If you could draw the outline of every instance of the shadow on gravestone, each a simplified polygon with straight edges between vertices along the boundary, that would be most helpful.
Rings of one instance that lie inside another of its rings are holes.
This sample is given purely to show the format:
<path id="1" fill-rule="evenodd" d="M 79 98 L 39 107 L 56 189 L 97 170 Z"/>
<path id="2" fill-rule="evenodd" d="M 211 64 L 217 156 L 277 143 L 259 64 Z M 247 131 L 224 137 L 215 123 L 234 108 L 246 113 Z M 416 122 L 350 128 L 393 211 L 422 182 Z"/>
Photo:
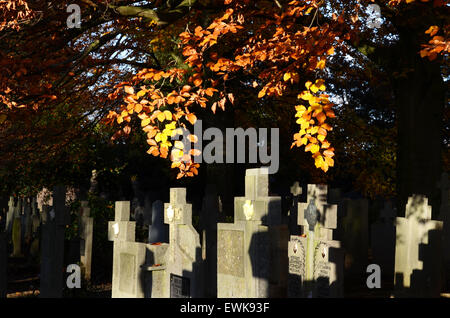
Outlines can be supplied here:
<path id="1" fill-rule="evenodd" d="M 414 195 L 408 198 L 408 202 L 406 206 L 405 217 L 397 217 L 395 268 L 394 295 L 397 297 L 439 297 L 441 291 L 442 277 L 442 222 L 431 220 L 431 206 L 428 205 L 428 200 L 425 196 L 419 195 Z"/>
<path id="2" fill-rule="evenodd" d="M 441 257 L 436 257 L 436 244 L 439 245 L 442 237 L 442 233 L 441 230 L 430 230 L 428 233 L 429 244 L 419 244 L 419 258 L 423 263 L 423 267 L 421 270 L 417 269 L 413 270 L 409 278 L 410 284 L 405 287 L 405 277 L 403 273 L 395 273 L 395 283 L 394 296 L 397 298 L 439 298 L 442 290 L 442 273 L 439 269 L 441 260 Z"/>

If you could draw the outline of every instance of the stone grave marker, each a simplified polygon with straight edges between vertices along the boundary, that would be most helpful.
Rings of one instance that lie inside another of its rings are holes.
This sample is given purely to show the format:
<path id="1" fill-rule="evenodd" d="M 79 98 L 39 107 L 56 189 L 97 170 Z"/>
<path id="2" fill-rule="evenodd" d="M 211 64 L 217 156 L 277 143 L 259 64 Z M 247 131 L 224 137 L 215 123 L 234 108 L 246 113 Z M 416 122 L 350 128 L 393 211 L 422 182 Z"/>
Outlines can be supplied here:
<path id="1" fill-rule="evenodd" d="M 240 298 L 244 297 L 253 298 L 282 297 L 286 296 L 287 276 L 287 256 L 288 226 L 281 224 L 281 198 L 268 196 L 269 192 L 269 177 L 267 168 L 246 170 L 245 183 L 245 197 L 236 197 L 234 205 L 234 223 L 219 223 L 217 230 L 218 247 L 217 252 L 217 297 L 222 298 Z"/>
<path id="2" fill-rule="evenodd" d="M 292 202 L 289 213 L 289 227 L 290 235 L 300 235 L 300 229 L 297 223 L 298 215 L 298 204 L 300 196 L 302 193 L 302 188 L 299 184 L 299 182 L 295 182 L 290 188 L 290 192 L 292 196 Z"/>
<path id="3" fill-rule="evenodd" d="M 45 298 L 58 298 L 62 297 L 63 286 L 64 248 L 65 228 L 69 223 L 70 217 L 68 209 L 65 204 L 66 202 L 66 188 L 62 186 L 55 186 L 53 193 L 53 207 L 45 206 L 46 221 L 42 228 L 41 261 L 40 290 L 40 297 Z"/>
<path id="4" fill-rule="evenodd" d="M 91 277 L 92 254 L 93 232 L 93 219 L 90 215 L 90 209 L 87 201 L 82 201 L 81 203 L 80 220 L 79 218 L 80 226 L 79 228 L 80 232 L 80 262 L 82 266 L 84 273 L 84 277 L 88 282 Z"/>
<path id="5" fill-rule="evenodd" d="M 344 254 L 339 241 L 333 240 L 333 231 L 337 226 L 337 206 L 328 204 L 327 201 L 327 185 L 308 185 L 307 192 L 307 203 L 299 203 L 298 210 L 298 224 L 303 226 L 304 231 L 302 236 L 291 236 L 288 246 L 289 268 L 288 297 L 298 298 L 301 297 L 313 298 L 332 297 L 343 297 L 343 270 Z"/>
<path id="6" fill-rule="evenodd" d="M 166 224 L 169 224 L 169 243 L 158 243 L 150 244 L 135 242 L 135 222 L 129 222 L 130 211 L 129 202 L 116 202 L 116 213 L 115 220 L 109 223 L 109 237 L 114 243 L 113 280 L 112 297 L 132 297 L 139 298 L 150 297 L 154 298 L 183 297 L 200 297 L 204 295 L 201 283 L 201 249 L 199 236 L 192 225 L 192 206 L 186 202 L 186 189 L 176 188 L 170 190 L 170 203 L 166 203 L 164 219 Z"/>
<path id="7" fill-rule="evenodd" d="M 442 221 L 437 221 L 431 220 L 431 206 L 428 205 L 428 199 L 422 195 L 414 195 L 408 198 L 408 202 L 406 206 L 405 217 L 396 217 L 396 225 L 395 272 L 394 280 L 396 297 L 439 297 L 441 288 L 442 250 Z"/>
<path id="8" fill-rule="evenodd" d="M 384 207 L 380 212 L 378 219 L 371 226 L 371 245 L 372 249 L 373 263 L 378 264 L 381 269 L 381 273 L 384 278 L 393 282 L 394 273 L 395 257 L 396 228 L 395 226 L 396 212 L 390 201 L 384 203 Z"/>
<path id="9" fill-rule="evenodd" d="M 21 224 L 22 204 L 22 198 L 20 198 L 19 197 L 17 206 L 15 206 L 14 211 L 12 229 L 12 234 L 13 252 L 11 256 L 14 257 L 21 257 L 23 256 L 22 251 L 22 228 Z"/>
<path id="10" fill-rule="evenodd" d="M 8 208 L 5 227 L 5 232 L 6 232 L 11 235 L 13 223 L 14 219 L 15 207 L 15 202 L 14 197 L 11 196 L 8 203 Z"/>

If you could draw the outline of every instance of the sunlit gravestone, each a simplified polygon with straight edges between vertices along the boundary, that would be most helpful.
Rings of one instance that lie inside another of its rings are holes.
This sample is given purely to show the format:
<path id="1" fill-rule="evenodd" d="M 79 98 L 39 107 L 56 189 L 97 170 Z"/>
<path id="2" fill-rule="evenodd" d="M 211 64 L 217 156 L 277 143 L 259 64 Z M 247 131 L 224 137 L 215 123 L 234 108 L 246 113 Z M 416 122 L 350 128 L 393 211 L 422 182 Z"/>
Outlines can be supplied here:
<path id="1" fill-rule="evenodd" d="M 442 275 L 442 230 L 443 222 L 439 221 L 431 220 L 432 212 L 426 197 L 421 195 L 415 195 L 409 197 L 405 212 L 405 217 L 396 217 L 396 225 L 395 272 L 394 282 L 395 286 L 395 295 L 398 297 L 439 297 L 441 289 Z"/>
<path id="2" fill-rule="evenodd" d="M 298 224 L 303 227 L 303 235 L 299 236 L 291 236 L 288 246 L 289 266 L 288 296 L 294 298 L 302 298 L 343 297 L 343 270 L 344 254 L 339 241 L 333 240 L 333 231 L 337 226 L 337 206 L 327 204 L 327 185 L 308 185 L 306 203 L 299 203 L 298 208 Z"/>
<path id="3" fill-rule="evenodd" d="M 112 297 L 135 298 L 159 298 L 200 297 L 204 294 L 201 279 L 201 269 L 202 265 L 200 240 L 198 234 L 192 226 L 192 206 L 186 202 L 186 189 L 182 188 L 170 189 L 170 202 L 164 205 L 164 222 L 169 225 L 169 243 L 155 242 L 151 244 L 135 242 L 135 222 L 129 222 L 130 210 L 130 205 L 129 201 L 116 202 L 116 213 L 115 220 L 109 223 L 109 239 L 114 242 L 113 278 Z"/>
<path id="4" fill-rule="evenodd" d="M 245 197 L 235 197 L 234 223 L 219 223 L 217 230 L 217 240 L 218 244 L 217 257 L 217 297 L 222 298 L 245 298 L 286 297 L 287 275 L 287 253 L 288 229 L 287 225 L 281 225 L 281 198 L 268 196 L 269 192 L 269 177 L 267 168 L 246 170 L 245 183 Z"/>

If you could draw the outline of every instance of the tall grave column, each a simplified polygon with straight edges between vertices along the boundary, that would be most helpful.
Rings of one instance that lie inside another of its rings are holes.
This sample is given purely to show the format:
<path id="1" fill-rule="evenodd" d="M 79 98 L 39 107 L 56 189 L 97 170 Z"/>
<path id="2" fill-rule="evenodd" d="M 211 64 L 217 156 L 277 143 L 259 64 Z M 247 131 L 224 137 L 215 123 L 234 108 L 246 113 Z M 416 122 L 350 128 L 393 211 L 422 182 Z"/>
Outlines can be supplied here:
<path id="1" fill-rule="evenodd" d="M 339 241 L 333 240 L 333 231 L 337 226 L 337 206 L 328 204 L 327 201 L 327 185 L 308 185 L 307 192 L 307 203 L 299 203 L 298 210 L 298 224 L 303 227 L 303 236 L 291 236 L 288 246 L 289 268 L 288 297 L 298 297 L 316 298 L 329 297 L 343 297 L 343 270 L 344 254 Z"/>
<path id="2" fill-rule="evenodd" d="M 113 266 L 112 289 L 112 298 L 143 298 L 145 289 L 144 283 L 141 279 L 143 275 L 144 271 L 141 266 L 145 264 L 145 245 L 135 242 L 135 236 L 136 222 L 130 221 L 130 201 L 119 201 L 115 203 L 115 220 L 108 223 L 108 236 L 110 241 L 113 241 Z"/>
<path id="3" fill-rule="evenodd" d="M 234 223 L 219 223 L 217 230 L 218 247 L 217 252 L 217 294 L 219 298 L 256 298 L 279 297 L 285 296 L 287 280 L 287 253 L 286 249 L 288 238 L 288 225 L 281 225 L 281 197 L 269 197 L 269 176 L 267 168 L 246 170 L 245 183 L 245 197 L 235 197 Z"/>
<path id="4" fill-rule="evenodd" d="M 91 276 L 92 249 L 93 237 L 93 219 L 90 215 L 90 209 L 87 201 L 81 201 L 80 228 L 80 261 L 84 270 L 84 278 L 88 281 L 90 280 Z"/>
<path id="5" fill-rule="evenodd" d="M 203 290 L 202 271 L 203 267 L 201 255 L 201 247 L 199 235 L 192 225 L 192 205 L 186 202 L 186 188 L 170 188 L 170 202 L 164 204 L 165 215 L 164 216 L 164 222 L 169 225 L 169 245 L 166 257 L 166 273 L 170 275 L 170 280 L 166 280 L 166 290 L 170 290 L 170 297 L 201 297 L 204 295 Z"/>
<path id="6" fill-rule="evenodd" d="M 41 259 L 40 296 L 44 298 L 58 298 L 62 297 L 63 286 L 64 248 L 65 228 L 69 223 L 69 211 L 65 204 L 66 196 L 66 188 L 63 186 L 55 186 L 53 193 L 53 208 L 46 207 L 46 214 L 47 212 L 46 222 L 43 226 L 42 233 Z"/>

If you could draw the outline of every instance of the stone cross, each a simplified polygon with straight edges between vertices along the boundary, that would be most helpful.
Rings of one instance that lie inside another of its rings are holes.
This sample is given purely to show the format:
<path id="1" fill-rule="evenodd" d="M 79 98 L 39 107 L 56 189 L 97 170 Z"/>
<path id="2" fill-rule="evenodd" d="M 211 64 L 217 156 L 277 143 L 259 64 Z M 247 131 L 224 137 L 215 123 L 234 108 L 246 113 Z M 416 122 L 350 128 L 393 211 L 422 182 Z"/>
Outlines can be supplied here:
<path id="1" fill-rule="evenodd" d="M 175 256 L 175 250 L 176 244 L 182 240 L 182 238 L 178 236 L 180 232 L 176 231 L 176 225 L 192 225 L 192 205 L 186 202 L 186 188 L 170 188 L 170 202 L 164 204 L 164 223 L 169 225 L 169 244 L 171 253 L 170 254 L 171 261 L 173 261 Z"/>
<path id="2" fill-rule="evenodd" d="M 292 202 L 289 213 L 289 225 L 290 235 L 297 235 L 301 234 L 300 231 L 299 227 L 297 223 L 298 215 L 298 206 L 299 198 L 303 191 L 302 187 L 300 186 L 298 181 L 296 181 L 290 188 L 290 192 L 292 195 Z"/>
<path id="3" fill-rule="evenodd" d="M 84 270 L 84 276 L 87 281 L 89 281 L 91 277 L 92 248 L 93 238 L 93 219 L 90 215 L 90 209 L 87 201 L 81 201 L 80 230 L 80 261 Z"/>
<path id="4" fill-rule="evenodd" d="M 282 297 L 286 295 L 287 273 L 287 265 L 286 250 L 288 238 L 288 226 L 281 224 L 281 198 L 269 196 L 269 176 L 267 168 L 246 170 L 245 183 L 245 197 L 236 197 L 234 205 L 234 223 L 219 223 L 217 229 L 218 254 L 217 265 L 218 278 L 217 283 L 217 297 L 221 298 L 256 297 Z"/>
<path id="5" fill-rule="evenodd" d="M 135 235 L 136 223 L 130 221 L 130 201 L 117 201 L 115 204 L 115 221 L 108 221 L 108 237 L 110 241 L 122 241 L 135 242 Z"/>
<path id="6" fill-rule="evenodd" d="M 164 203 L 164 223 L 169 224 L 169 245 L 165 261 L 166 265 L 166 274 L 170 274 L 170 279 L 166 280 L 165 284 L 169 284 L 170 297 L 199 297 L 203 295 L 203 282 L 201 278 L 200 272 L 203 267 L 203 263 L 201 257 L 201 248 L 199 235 L 192 225 L 192 205 L 186 202 L 186 188 L 170 188 L 170 203 Z M 186 295 L 184 296 L 178 292 L 186 288 Z"/>
<path id="7" fill-rule="evenodd" d="M 292 236 L 288 244 L 289 270 L 288 297 L 338 297 L 342 296 L 343 275 L 343 252 L 339 241 L 333 241 L 333 231 L 337 226 L 337 206 L 327 204 L 327 185 L 308 185 L 307 190 L 307 202 L 298 204 L 298 224 L 303 226 L 304 230 L 302 236 Z"/>
<path id="8" fill-rule="evenodd" d="M 395 288 L 397 297 L 408 296 L 439 297 L 440 291 L 442 251 L 442 246 L 441 242 L 442 236 L 442 221 L 437 221 L 431 220 L 432 213 L 431 208 L 428 204 L 428 199 L 422 195 L 415 195 L 409 197 L 406 207 L 405 217 L 397 217 L 395 260 Z"/>

